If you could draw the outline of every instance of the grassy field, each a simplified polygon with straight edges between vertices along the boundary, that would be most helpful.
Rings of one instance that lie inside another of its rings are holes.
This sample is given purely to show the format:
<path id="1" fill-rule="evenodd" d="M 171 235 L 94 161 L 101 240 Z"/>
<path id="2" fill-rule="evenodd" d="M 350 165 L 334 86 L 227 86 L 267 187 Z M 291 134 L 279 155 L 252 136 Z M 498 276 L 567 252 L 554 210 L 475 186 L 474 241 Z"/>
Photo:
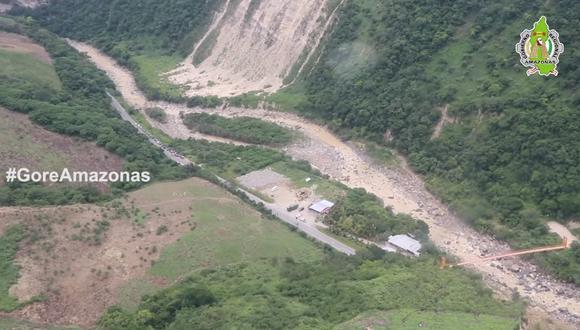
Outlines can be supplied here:
<path id="1" fill-rule="evenodd" d="M 293 232 L 281 222 L 265 219 L 256 211 L 222 188 L 200 179 L 190 179 L 174 182 L 156 183 L 131 193 L 125 197 L 102 205 L 83 205 L 26 209 L 4 208 L 0 232 L 0 310 L 10 311 L 20 306 L 16 298 L 25 301 L 44 296 L 44 301 L 38 302 L 39 310 L 45 310 L 50 317 L 42 319 L 49 323 L 60 324 L 74 316 L 81 325 L 92 325 L 106 308 L 116 303 L 129 310 L 138 304 L 143 295 L 155 293 L 174 282 L 200 270 L 266 259 L 291 257 L 296 260 L 314 262 L 321 259 L 323 252 L 312 242 Z M 15 265 L 23 260 L 30 260 L 20 269 Z M 23 227 L 24 240 L 16 229 Z M 42 273 L 34 272 L 35 267 L 42 267 Z M 31 317 L 39 316 L 32 312 Z"/>
<path id="2" fill-rule="evenodd" d="M 143 189 L 132 194 L 137 205 L 161 205 L 171 200 L 168 196 L 186 196 L 191 200 L 187 205 L 187 210 L 191 213 L 190 220 L 195 229 L 182 235 L 178 240 L 162 249 L 159 259 L 155 262 L 144 278 L 135 279 L 127 283 L 118 293 L 119 305 L 129 310 L 135 308 L 142 295 L 153 293 L 160 289 L 159 282 L 170 283 L 199 270 L 224 266 L 229 264 L 247 262 L 267 258 L 292 256 L 295 260 L 312 261 L 321 258 L 322 252 L 311 242 L 298 235 L 279 222 L 265 219 L 257 212 L 217 186 L 197 183 L 195 179 L 177 182 L 156 184 L 154 189 Z"/>
<path id="3" fill-rule="evenodd" d="M 49 144 L 50 140 L 46 139 L 44 144 L 38 137 L 40 132 L 33 133 L 34 129 L 43 130 L 42 128 L 35 127 L 25 115 L 19 114 L 0 108 L 0 115 L 4 118 L 0 122 L 0 166 L 4 169 L 10 165 L 31 166 L 39 169 L 50 170 L 55 170 L 61 168 L 68 163 L 67 156 L 58 152 Z"/>
<path id="4" fill-rule="evenodd" d="M 182 59 L 177 56 L 145 55 L 140 55 L 133 58 L 139 69 L 136 77 L 139 82 L 147 86 L 149 90 L 153 90 L 157 91 L 161 94 L 177 98 L 181 97 L 184 91 L 182 87 L 171 83 L 165 78 L 160 75 L 176 68 Z"/>
<path id="5" fill-rule="evenodd" d="M 32 123 L 27 115 L 0 108 L 0 173 L 0 177 L 4 176 L 4 171 L 9 167 L 27 167 L 34 170 L 60 170 L 65 167 L 72 169 L 89 169 L 96 168 L 109 170 L 121 168 L 121 159 L 90 143 L 80 142 L 76 139 L 54 133 Z M 26 95 L 33 94 L 37 99 L 48 100 L 61 90 L 62 84 L 52 64 L 48 53 L 40 46 L 25 36 L 10 33 L 0 32 L 0 80 L 6 84 L 0 90 L 0 97 L 10 99 L 16 95 Z"/>
<path id="6" fill-rule="evenodd" d="M 173 280 L 183 275 L 202 268 L 213 268 L 228 264 L 280 256 L 291 256 L 298 260 L 313 260 L 320 257 L 320 252 L 309 242 L 292 232 L 286 227 L 280 223 L 260 218 L 256 212 L 233 200 L 219 199 L 211 203 L 203 200 L 193 202 L 193 214 L 192 219 L 197 225 L 196 230 L 183 236 L 181 240 L 163 251 L 160 258 L 151 269 L 152 275 L 161 276 Z"/>
<path id="7" fill-rule="evenodd" d="M 376 330 L 409 330 L 418 329 L 441 330 L 455 329 L 470 330 L 514 330 L 519 323 L 518 320 L 495 316 L 483 315 L 479 315 L 457 312 L 439 312 L 408 310 L 404 309 L 385 312 L 367 312 L 349 321 L 335 327 L 334 330 L 349 330 L 369 328 Z"/>
<path id="8" fill-rule="evenodd" d="M 337 240 L 350 247 L 355 249 L 356 251 L 360 251 L 366 248 L 366 246 L 362 243 L 356 241 L 352 239 L 332 233 L 328 228 L 319 227 L 318 229 L 325 234 L 332 237 Z"/>
<path id="9" fill-rule="evenodd" d="M 47 88 L 51 91 L 57 91 L 61 89 L 61 83 L 52 65 L 44 62 L 32 54 L 28 54 L 0 49 L 0 77 L 3 79 L 17 80 L 31 82 Z"/>
<path id="10" fill-rule="evenodd" d="M 26 115 L 0 108 L 0 115 L 2 119 L 0 123 L 0 178 L 4 178 L 4 171 L 11 167 L 25 167 L 32 170 L 51 171 L 59 171 L 65 168 L 81 170 L 118 170 L 122 168 L 123 161 L 117 156 L 108 152 L 92 143 L 80 141 L 76 139 L 55 133 L 49 131 L 32 123 Z"/>

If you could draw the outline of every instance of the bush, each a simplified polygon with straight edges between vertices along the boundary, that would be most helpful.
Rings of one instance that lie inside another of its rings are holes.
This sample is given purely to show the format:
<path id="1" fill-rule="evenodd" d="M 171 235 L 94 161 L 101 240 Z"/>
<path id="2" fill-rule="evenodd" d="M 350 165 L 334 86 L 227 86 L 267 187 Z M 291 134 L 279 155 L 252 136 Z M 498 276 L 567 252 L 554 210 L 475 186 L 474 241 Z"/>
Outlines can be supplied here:
<path id="1" fill-rule="evenodd" d="M 166 123 L 167 119 L 166 113 L 163 109 L 159 108 L 155 107 L 157 108 L 147 108 L 145 111 L 148 116 L 153 119 L 161 123 Z"/>

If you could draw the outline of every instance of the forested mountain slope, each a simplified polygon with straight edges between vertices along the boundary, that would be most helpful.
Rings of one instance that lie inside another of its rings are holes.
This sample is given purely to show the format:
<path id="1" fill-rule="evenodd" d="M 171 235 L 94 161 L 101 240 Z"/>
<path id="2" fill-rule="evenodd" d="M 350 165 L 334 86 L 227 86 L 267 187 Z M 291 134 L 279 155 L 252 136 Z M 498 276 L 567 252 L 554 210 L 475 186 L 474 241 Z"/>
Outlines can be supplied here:
<path id="1" fill-rule="evenodd" d="M 580 22 L 580 4 L 576 1 L 455 1 L 451 2 L 417 1 L 411 7 L 403 1 L 383 1 L 365 0 L 348 2 L 318 64 L 306 81 L 308 100 L 301 108 L 303 112 L 324 118 L 346 134 L 362 137 L 394 146 L 408 155 L 413 166 L 428 177 L 431 187 L 479 229 L 492 233 L 520 247 L 554 243 L 554 237 L 548 235 L 543 219 L 556 218 L 565 221 L 580 217 L 580 95 L 577 91 L 580 54 L 577 50 L 580 40 L 577 33 Z M 522 29 L 531 28 L 541 15 L 547 16 L 550 27 L 557 29 L 566 48 L 561 58 L 558 77 L 527 76 L 514 49 Z M 571 251 L 550 255 L 548 260 L 562 277 L 580 283 L 580 250 L 577 246 Z M 434 139 L 433 130 L 446 106 L 455 123 L 444 128 L 442 135 Z"/>

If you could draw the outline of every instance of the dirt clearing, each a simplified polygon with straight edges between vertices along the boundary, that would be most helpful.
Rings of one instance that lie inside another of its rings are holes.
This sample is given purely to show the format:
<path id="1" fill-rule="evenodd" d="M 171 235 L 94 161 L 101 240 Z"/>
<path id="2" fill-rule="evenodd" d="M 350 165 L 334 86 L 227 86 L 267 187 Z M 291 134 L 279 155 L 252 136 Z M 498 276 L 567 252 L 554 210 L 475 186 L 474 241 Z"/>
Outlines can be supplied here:
<path id="1" fill-rule="evenodd" d="M 120 171 L 123 166 L 123 161 L 120 157 L 109 152 L 93 143 L 80 140 L 49 131 L 31 122 L 27 115 L 0 108 L 0 177 L 4 178 L 4 171 L 11 167 L 21 168 L 25 167 L 31 170 L 46 171 L 59 171 L 66 167 L 70 170 L 91 171 Z M 1 180 L 0 185 L 4 185 L 4 180 Z"/>
<path id="2" fill-rule="evenodd" d="M 258 192 L 263 196 L 267 196 L 271 201 L 270 206 L 279 211 L 285 213 L 290 217 L 308 224 L 314 227 L 328 228 L 320 220 L 320 214 L 314 211 L 309 209 L 309 206 L 325 198 L 320 193 L 318 185 L 310 178 L 306 181 L 298 185 L 288 177 L 275 171 L 271 167 L 249 173 L 236 179 L 242 186 Z"/>
<path id="3" fill-rule="evenodd" d="M 547 223 L 547 224 L 550 230 L 551 231 L 557 234 L 564 239 L 568 239 L 566 240 L 570 243 L 579 239 L 565 226 L 559 223 L 554 221 L 551 221 Z"/>
<path id="4" fill-rule="evenodd" d="M 0 32 L 0 50 L 4 50 L 14 52 L 25 53 L 34 55 L 37 58 L 46 63 L 52 64 L 52 60 L 50 56 L 46 50 L 41 46 L 33 42 L 32 40 L 25 36 L 17 34 L 5 32 Z"/>

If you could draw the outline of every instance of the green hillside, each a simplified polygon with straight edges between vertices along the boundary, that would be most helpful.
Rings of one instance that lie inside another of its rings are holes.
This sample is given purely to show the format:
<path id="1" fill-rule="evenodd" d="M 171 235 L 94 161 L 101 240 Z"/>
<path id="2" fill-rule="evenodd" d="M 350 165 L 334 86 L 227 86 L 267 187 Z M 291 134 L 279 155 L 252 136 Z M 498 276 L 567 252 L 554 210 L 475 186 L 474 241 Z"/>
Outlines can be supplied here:
<path id="1" fill-rule="evenodd" d="M 130 313 L 118 308 L 113 308 L 101 318 L 100 329 L 190 329 L 194 323 L 196 329 L 330 329 L 351 319 L 368 310 L 395 310 L 400 309 L 445 311 L 449 313 L 423 313 L 429 321 L 456 326 L 459 319 L 478 326 L 469 329 L 512 330 L 519 322 L 520 308 L 519 304 L 494 302 L 491 292 L 461 270 L 442 272 L 430 261 L 419 262 L 407 260 L 400 256 L 393 255 L 385 260 L 365 261 L 335 256 L 314 263 L 275 258 L 249 264 L 234 265 L 199 272 L 182 282 L 162 292 L 145 298 L 136 311 Z M 390 313 L 395 321 L 400 321 L 400 313 Z M 463 326 L 445 329 L 465 329 Z"/>
<path id="2" fill-rule="evenodd" d="M 543 219 L 559 219 L 563 221 L 580 216 L 580 128 L 579 95 L 574 87 L 578 84 L 579 37 L 575 32 L 580 21 L 578 2 L 511 1 L 487 2 L 465 0 L 443 5 L 430 1 L 419 1 L 408 7 L 401 1 L 385 2 L 366 0 L 349 2 L 342 12 L 341 19 L 327 42 L 325 53 L 313 73 L 305 79 L 307 99 L 300 107 L 304 113 L 324 118 L 344 134 L 364 138 L 395 147 L 407 154 L 416 170 L 427 176 L 429 185 L 477 229 L 494 234 L 520 248 L 555 243 L 559 239 L 548 232 Z M 531 28 L 541 15 L 547 16 L 549 26 L 558 30 L 567 50 L 561 57 L 558 77 L 527 76 L 514 49 L 522 30 Z M 576 244 L 571 250 L 543 257 L 539 260 L 564 279 L 580 283 L 580 247 Z M 431 136 L 445 106 L 456 123 L 448 126 L 437 139 Z M 394 141 L 384 140 L 385 135 L 393 135 Z"/>

